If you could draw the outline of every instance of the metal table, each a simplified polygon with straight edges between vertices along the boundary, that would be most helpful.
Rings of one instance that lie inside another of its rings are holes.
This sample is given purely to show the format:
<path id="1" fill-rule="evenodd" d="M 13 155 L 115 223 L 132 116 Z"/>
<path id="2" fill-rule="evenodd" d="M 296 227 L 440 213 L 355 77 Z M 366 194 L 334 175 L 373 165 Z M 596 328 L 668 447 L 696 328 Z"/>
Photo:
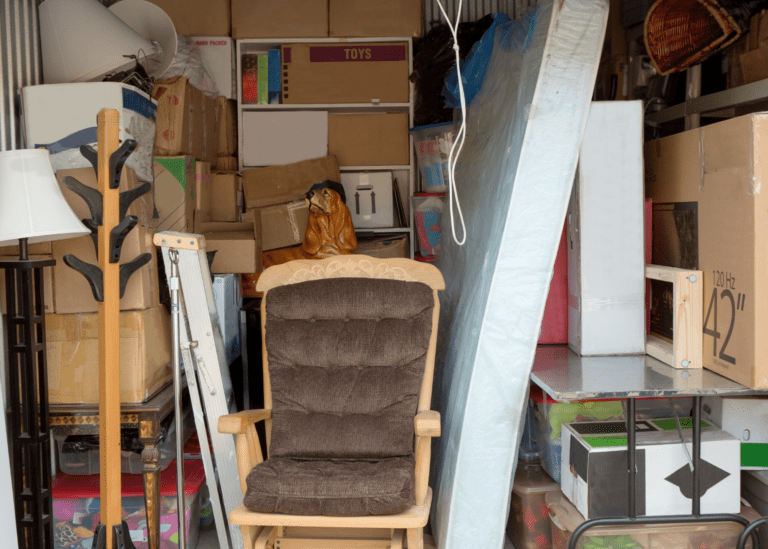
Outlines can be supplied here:
<path id="1" fill-rule="evenodd" d="M 575 549 L 580 538 L 588 529 L 600 526 L 622 526 L 642 524 L 676 524 L 700 522 L 735 522 L 745 525 L 736 549 L 742 549 L 746 540 L 756 527 L 768 522 L 768 518 L 754 521 L 751 525 L 744 517 L 731 514 L 702 515 L 700 511 L 700 486 L 699 481 L 701 446 L 701 397 L 706 395 L 735 396 L 766 394 L 766 390 L 752 390 L 707 370 L 689 370 L 675 369 L 647 355 L 587 357 L 579 356 L 565 346 L 540 346 L 537 350 L 530 379 L 555 400 L 567 402 L 581 400 L 622 399 L 627 401 L 627 414 L 628 517 L 588 519 L 571 534 L 568 549 Z M 691 515 L 663 516 L 637 516 L 635 505 L 636 467 L 635 398 L 687 396 L 693 397 L 693 487 Z M 759 547 L 757 537 L 753 536 L 754 548 Z"/>

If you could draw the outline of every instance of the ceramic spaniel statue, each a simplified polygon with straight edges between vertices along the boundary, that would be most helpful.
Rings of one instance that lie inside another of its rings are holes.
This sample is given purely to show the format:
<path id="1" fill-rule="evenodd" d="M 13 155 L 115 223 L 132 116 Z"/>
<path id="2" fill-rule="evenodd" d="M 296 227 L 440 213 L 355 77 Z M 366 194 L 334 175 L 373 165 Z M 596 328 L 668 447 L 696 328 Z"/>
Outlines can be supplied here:
<path id="1" fill-rule="evenodd" d="M 352 254 L 357 246 L 357 242 L 350 213 L 346 205 L 346 198 L 343 186 L 337 182 L 328 180 L 312 185 L 305 196 L 306 205 L 309 211 L 307 227 L 302 246 L 272 250 L 263 253 L 263 264 L 264 268 L 297 259 L 319 259 L 342 254 Z"/>

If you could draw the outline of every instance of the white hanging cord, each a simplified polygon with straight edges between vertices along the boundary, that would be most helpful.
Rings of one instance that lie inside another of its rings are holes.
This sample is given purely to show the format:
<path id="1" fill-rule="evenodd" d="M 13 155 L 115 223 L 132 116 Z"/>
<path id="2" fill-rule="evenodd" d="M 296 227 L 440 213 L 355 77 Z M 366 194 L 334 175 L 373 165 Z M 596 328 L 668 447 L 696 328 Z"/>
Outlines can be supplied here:
<path id="1" fill-rule="evenodd" d="M 458 246 L 462 246 L 466 241 L 467 232 L 455 184 L 455 166 L 464 144 L 466 132 L 466 103 L 460 65 L 460 58 L 457 34 L 461 16 L 463 0 L 459 0 L 456 16 L 456 22 L 453 26 L 440 0 L 436 0 L 450 30 L 454 40 L 453 48 L 455 52 L 462 119 L 460 129 L 450 151 L 448 160 L 449 168 L 449 181 L 448 190 L 449 212 L 452 235 L 454 240 Z M 453 207 L 455 201 L 462 232 L 462 237 L 460 242 L 456 235 L 455 223 Z"/>

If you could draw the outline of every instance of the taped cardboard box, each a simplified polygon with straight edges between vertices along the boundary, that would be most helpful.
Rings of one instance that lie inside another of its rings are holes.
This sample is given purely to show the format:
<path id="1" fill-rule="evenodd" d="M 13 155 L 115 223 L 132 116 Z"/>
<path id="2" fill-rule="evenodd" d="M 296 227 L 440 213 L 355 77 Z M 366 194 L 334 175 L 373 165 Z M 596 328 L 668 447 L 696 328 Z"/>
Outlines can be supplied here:
<path id="1" fill-rule="evenodd" d="M 337 157 L 339 166 L 350 166 L 408 165 L 410 148 L 407 113 L 376 113 L 374 114 L 329 114 L 328 119 L 328 153 Z"/>
<path id="2" fill-rule="evenodd" d="M 768 114 L 750 114 L 645 143 L 646 194 L 653 200 L 653 263 L 662 265 L 701 270 L 704 278 L 703 341 L 705 367 L 750 388 L 768 388 L 768 339 L 764 335 L 768 330 L 768 310 L 764 305 L 768 300 L 768 195 L 761 191 L 761 183 L 768 181 L 768 157 L 763 153 L 768 137 Z"/>
<path id="3" fill-rule="evenodd" d="M 81 197 L 64 186 L 62 182 L 65 177 L 72 177 L 87 186 L 96 189 L 98 188 L 98 182 L 95 170 L 90 168 L 80 168 L 59 170 L 55 173 L 62 193 L 78 219 L 90 219 L 91 215 L 89 207 Z M 128 210 L 127 214 L 136 216 L 140 224 L 148 226 L 152 223 L 152 191 L 145 194 L 132 203 Z M 140 184 L 137 179 L 135 171 L 124 165 L 121 175 L 119 190 L 122 192 L 133 189 Z"/>
<path id="4" fill-rule="evenodd" d="M 230 0 L 149 0 L 154 4 L 160 6 L 171 19 L 174 25 L 177 34 L 189 36 L 230 36 Z"/>
<path id="5" fill-rule="evenodd" d="M 422 0 L 392 0 L 388 2 L 372 2 L 365 0 L 329 0 L 329 35 L 333 37 L 421 37 L 423 26 L 423 7 Z"/>
<path id="6" fill-rule="evenodd" d="M 272 205 L 285 203 L 295 200 L 303 200 L 305 194 L 313 184 L 327 180 L 340 181 L 339 165 L 335 156 L 330 155 L 325 157 L 279 166 L 274 166 L 243 171 L 243 180 L 246 208 L 249 209 Z"/>
<path id="7" fill-rule="evenodd" d="M 282 49 L 283 77 L 282 102 L 286 104 L 351 103 L 407 103 L 409 99 L 409 76 L 408 43 L 404 42 L 380 43 L 300 44 L 283 44 Z"/>
<path id="8" fill-rule="evenodd" d="M 237 204 L 237 198 L 238 190 L 241 185 L 241 175 L 231 172 L 215 172 L 212 176 L 210 186 L 211 187 L 209 205 L 212 221 L 232 222 L 236 222 L 240 220 L 240 211 Z"/>
<path id="9" fill-rule="evenodd" d="M 237 39 L 250 38 L 301 38 L 324 37 L 328 36 L 328 0 L 232 0 L 231 4 L 232 22 L 232 36 Z"/>
<path id="10" fill-rule="evenodd" d="M 265 251 L 297 245 L 302 243 L 305 235 L 309 213 L 304 199 L 281 204 L 264 207 L 257 210 L 261 220 L 262 234 L 262 249 Z"/>
<path id="11" fill-rule="evenodd" d="M 216 252 L 210 271 L 217 274 L 238 273 L 253 273 L 261 271 L 261 248 L 258 235 L 251 231 L 222 232 L 204 232 L 207 252 Z"/>
<path id="12" fill-rule="evenodd" d="M 218 131 L 218 136 L 217 157 L 228 157 L 237 154 L 237 139 L 236 112 L 236 102 L 223 97 L 218 97 L 216 100 L 217 109 Z"/>
<path id="13" fill-rule="evenodd" d="M 94 403 L 99 401 L 99 359 L 98 314 L 88 314 L 46 315 L 47 360 L 49 401 L 53 403 Z M 120 397 L 122 403 L 138 403 L 146 401 L 171 381 L 173 374 L 171 366 L 171 318 L 164 306 L 156 306 L 146 310 L 121 312 L 120 317 Z"/>
<path id="14" fill-rule="evenodd" d="M 94 297 L 89 283 L 85 277 L 65 264 L 63 260 L 64 255 L 71 254 L 87 263 L 98 265 L 94 244 L 90 236 L 85 236 L 73 239 L 53 241 L 53 257 L 56 261 L 53 271 L 54 285 L 58 290 L 54 293 L 55 310 L 56 314 L 91 313 L 98 311 L 98 304 Z M 123 243 L 120 262 L 125 263 L 144 253 L 152 253 L 152 260 L 133 274 L 128 281 L 124 295 L 120 301 L 120 310 L 141 310 L 150 308 L 159 304 L 159 281 L 157 267 L 156 249 L 152 242 L 153 231 L 138 224 L 126 237 Z"/>
<path id="15" fill-rule="evenodd" d="M 44 296 L 44 311 L 46 315 L 52 314 L 55 309 L 54 292 L 53 267 L 43 267 Z M 4 269 L 0 269 L 0 306 L 3 316 L 7 313 L 6 287 L 5 283 L 6 274 Z M 29 260 L 50 259 L 53 257 L 49 254 L 47 255 L 29 255 Z M 0 261 L 11 261 L 18 260 L 18 254 L 11 256 L 0 256 Z"/>
<path id="16" fill-rule="evenodd" d="M 193 225 L 195 203 L 193 197 L 193 193 L 197 177 L 197 167 L 195 159 L 191 156 L 176 156 L 172 157 L 155 157 L 153 166 L 155 179 L 154 184 L 154 195 L 155 207 L 159 216 L 153 223 L 157 231 L 166 231 L 189 232 Z M 203 165 L 200 170 L 204 170 Z"/>
<path id="17" fill-rule="evenodd" d="M 190 155 L 197 159 L 213 163 L 217 157 L 218 141 L 217 106 L 215 101 L 193 86 L 182 75 L 155 83 L 152 96 L 158 102 L 156 123 L 157 129 L 154 151 L 155 156 Z"/>
<path id="18" fill-rule="evenodd" d="M 227 157 L 218 157 L 214 165 L 215 168 L 221 171 L 237 171 L 239 167 L 238 159 L 237 156 L 229 156 Z"/>

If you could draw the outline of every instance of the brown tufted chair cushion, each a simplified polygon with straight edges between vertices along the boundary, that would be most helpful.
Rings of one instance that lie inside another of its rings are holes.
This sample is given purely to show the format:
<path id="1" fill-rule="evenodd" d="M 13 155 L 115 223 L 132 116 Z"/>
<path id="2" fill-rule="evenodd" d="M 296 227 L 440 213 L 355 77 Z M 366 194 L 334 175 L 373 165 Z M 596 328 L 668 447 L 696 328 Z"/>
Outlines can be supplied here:
<path id="1" fill-rule="evenodd" d="M 432 328 L 433 291 L 423 283 L 361 278 L 344 278 L 311 281 L 274 288 L 266 294 L 266 339 L 273 404 L 272 432 L 269 459 L 255 467 L 247 479 L 246 507 L 256 511 L 301 514 L 357 515 L 398 513 L 413 504 L 413 426 Z M 339 494 L 344 494 L 345 504 L 339 504 Z M 307 464 L 307 460 L 329 462 Z"/>

